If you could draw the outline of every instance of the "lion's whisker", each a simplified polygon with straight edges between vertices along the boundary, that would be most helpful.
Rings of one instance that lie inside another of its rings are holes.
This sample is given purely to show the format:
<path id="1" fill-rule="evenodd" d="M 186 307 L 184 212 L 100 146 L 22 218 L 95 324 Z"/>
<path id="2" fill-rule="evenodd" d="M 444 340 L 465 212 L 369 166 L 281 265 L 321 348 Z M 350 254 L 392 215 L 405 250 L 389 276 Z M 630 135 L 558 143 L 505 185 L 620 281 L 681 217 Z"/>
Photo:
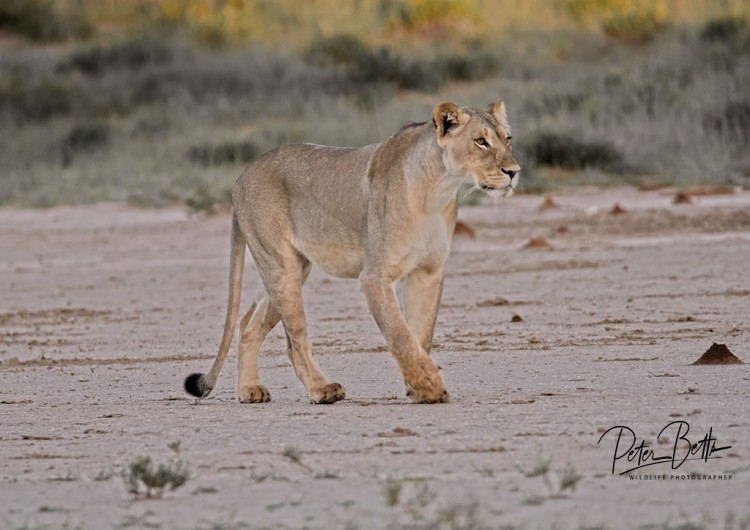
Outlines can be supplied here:
<path id="1" fill-rule="evenodd" d="M 480 184 L 474 184 L 462 195 L 460 200 L 462 201 L 470 194 L 474 191 L 476 190 L 480 190 L 481 192 Z"/>

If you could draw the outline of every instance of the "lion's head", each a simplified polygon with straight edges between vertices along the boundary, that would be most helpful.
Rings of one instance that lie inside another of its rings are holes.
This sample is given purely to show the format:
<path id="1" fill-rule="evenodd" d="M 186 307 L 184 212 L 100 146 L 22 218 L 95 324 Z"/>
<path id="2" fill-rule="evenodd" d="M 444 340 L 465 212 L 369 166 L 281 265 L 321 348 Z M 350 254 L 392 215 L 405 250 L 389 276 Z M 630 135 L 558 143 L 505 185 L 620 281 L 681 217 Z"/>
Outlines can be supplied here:
<path id="1" fill-rule="evenodd" d="M 443 150 L 443 162 L 450 173 L 462 178 L 471 177 L 478 188 L 493 196 L 511 196 L 518 183 L 520 167 L 512 155 L 510 128 L 504 103 L 500 99 L 483 111 L 471 108 L 459 107 L 452 103 L 443 103 L 434 108 L 433 119 L 436 129 L 437 141 Z"/>

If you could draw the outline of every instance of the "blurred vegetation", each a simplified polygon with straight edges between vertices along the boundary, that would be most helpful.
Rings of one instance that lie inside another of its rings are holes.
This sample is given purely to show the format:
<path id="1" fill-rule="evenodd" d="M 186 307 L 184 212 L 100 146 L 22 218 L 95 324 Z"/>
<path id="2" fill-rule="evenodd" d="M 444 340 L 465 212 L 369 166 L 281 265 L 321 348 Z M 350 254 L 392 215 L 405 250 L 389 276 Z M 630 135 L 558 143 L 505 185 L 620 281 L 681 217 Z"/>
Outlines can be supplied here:
<path id="1" fill-rule="evenodd" d="M 531 192 L 572 184 L 637 182 L 750 184 L 750 5 L 742 0 L 312 0 L 308 2 L 257 0 L 0 0 L 0 194 L 0 204 L 45 205 L 112 200 L 153 207 L 180 202 L 205 212 L 227 202 L 231 186 L 248 161 L 279 144 L 307 141 L 333 145 L 362 145 L 382 140 L 409 120 L 424 121 L 441 100 L 482 107 L 502 95 L 509 108 L 518 157 L 523 167 L 522 186 Z"/>

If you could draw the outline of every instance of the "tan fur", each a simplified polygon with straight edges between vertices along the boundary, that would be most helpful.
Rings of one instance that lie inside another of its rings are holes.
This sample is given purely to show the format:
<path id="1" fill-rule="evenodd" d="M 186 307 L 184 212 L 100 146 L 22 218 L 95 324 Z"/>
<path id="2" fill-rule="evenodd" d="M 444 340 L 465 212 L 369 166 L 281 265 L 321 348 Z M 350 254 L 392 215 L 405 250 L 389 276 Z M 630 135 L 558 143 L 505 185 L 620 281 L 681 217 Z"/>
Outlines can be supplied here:
<path id="1" fill-rule="evenodd" d="M 449 399 L 440 371 L 429 355 L 443 283 L 443 273 L 456 220 L 458 185 L 468 178 L 490 195 L 510 196 L 517 183 L 519 167 L 511 153 L 508 122 L 501 100 L 482 110 L 443 103 L 435 108 L 432 122 L 409 125 L 381 143 L 358 148 L 327 147 L 307 144 L 278 147 L 249 164 L 233 188 L 233 227 L 229 301 L 223 340 L 211 371 L 203 376 L 194 373 L 185 385 L 195 395 L 206 395 L 213 387 L 225 359 L 237 320 L 245 245 L 249 248 L 261 276 L 254 304 L 240 324 L 238 396 L 241 402 L 264 402 L 271 399 L 268 390 L 259 382 L 258 351 L 267 333 L 281 320 L 287 336 L 287 353 L 312 402 L 329 403 L 345 398 L 344 388 L 328 380 L 315 362 L 307 332 L 301 289 L 313 263 L 334 276 L 359 279 L 371 311 L 404 378 L 409 396 L 416 402 L 443 402 Z M 400 310 L 394 287 L 399 280 L 404 282 L 404 311 Z"/>

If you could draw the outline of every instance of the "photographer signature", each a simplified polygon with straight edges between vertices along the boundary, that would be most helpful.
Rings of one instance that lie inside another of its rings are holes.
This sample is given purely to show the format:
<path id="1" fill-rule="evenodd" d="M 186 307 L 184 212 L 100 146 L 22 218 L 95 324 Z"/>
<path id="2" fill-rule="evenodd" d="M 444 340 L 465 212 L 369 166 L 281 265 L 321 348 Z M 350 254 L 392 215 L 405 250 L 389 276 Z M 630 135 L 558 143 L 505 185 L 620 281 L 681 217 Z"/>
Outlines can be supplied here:
<path id="1" fill-rule="evenodd" d="M 616 470 L 619 460 L 623 464 L 632 466 L 618 474 L 623 475 L 635 470 L 645 467 L 664 464 L 669 464 L 673 470 L 678 469 L 686 460 L 702 460 L 706 462 L 710 459 L 723 458 L 714 454 L 730 449 L 731 446 L 716 447 L 717 440 L 713 436 L 712 428 L 701 438 L 693 443 L 688 437 L 690 426 L 687 421 L 673 421 L 664 427 L 656 438 L 657 442 L 663 436 L 669 439 L 667 435 L 671 433 L 675 440 L 667 453 L 659 454 L 642 440 L 639 441 L 635 433 L 631 428 L 621 425 L 612 427 L 603 433 L 598 442 L 598 446 L 605 437 L 611 433 L 616 439 L 612 463 L 612 473 L 616 474 Z"/>

